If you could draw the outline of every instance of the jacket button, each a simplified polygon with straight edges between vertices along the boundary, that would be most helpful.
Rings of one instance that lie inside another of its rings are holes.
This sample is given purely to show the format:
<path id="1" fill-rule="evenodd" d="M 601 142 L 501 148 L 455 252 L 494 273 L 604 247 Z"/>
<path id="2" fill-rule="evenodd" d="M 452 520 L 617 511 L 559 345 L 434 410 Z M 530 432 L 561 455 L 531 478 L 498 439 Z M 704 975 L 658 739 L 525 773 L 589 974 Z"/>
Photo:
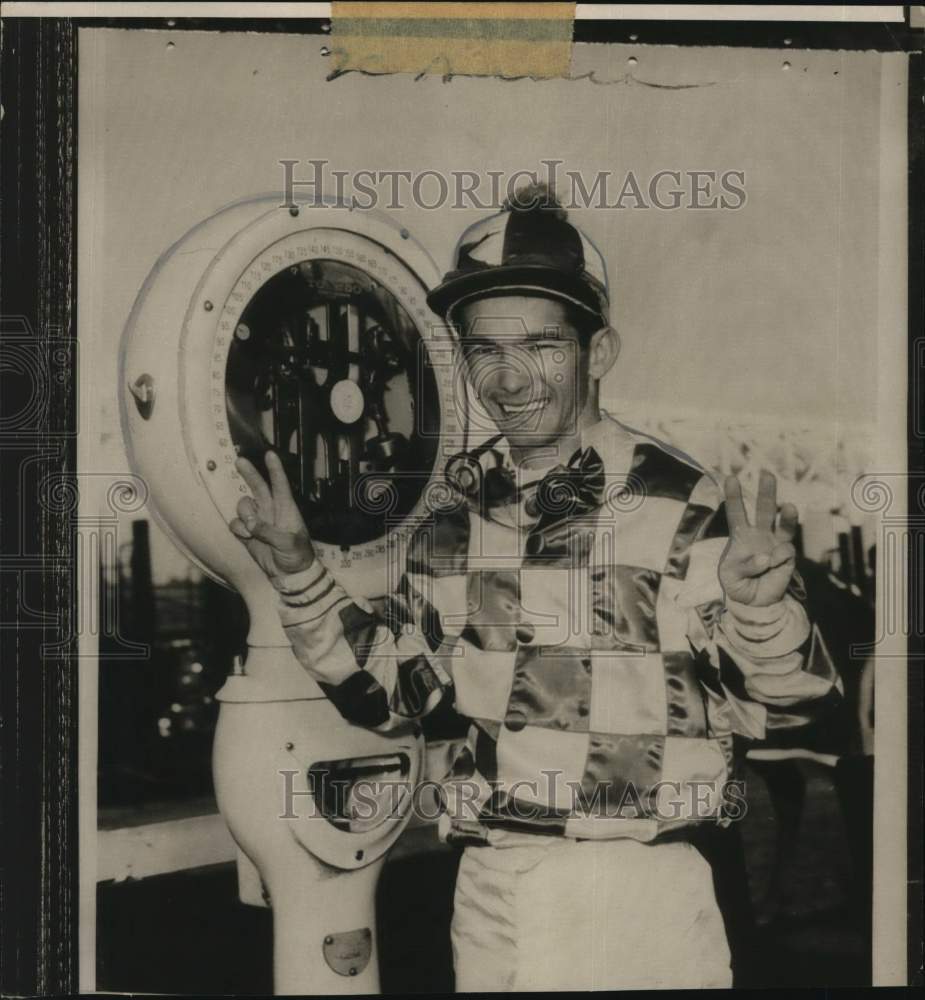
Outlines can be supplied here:
<path id="1" fill-rule="evenodd" d="M 509 731 L 518 732 L 524 729 L 527 723 L 527 718 L 525 712 L 515 709 L 508 712 L 506 716 L 504 724 Z"/>

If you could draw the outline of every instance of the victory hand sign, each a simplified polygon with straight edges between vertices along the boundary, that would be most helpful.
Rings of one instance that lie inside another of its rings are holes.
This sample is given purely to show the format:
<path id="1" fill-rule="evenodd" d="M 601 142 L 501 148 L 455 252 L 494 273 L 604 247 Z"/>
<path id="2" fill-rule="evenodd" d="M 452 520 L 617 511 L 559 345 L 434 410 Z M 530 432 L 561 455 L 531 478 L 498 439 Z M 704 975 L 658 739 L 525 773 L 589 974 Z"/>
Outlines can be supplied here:
<path id="1" fill-rule="evenodd" d="M 245 545 L 253 558 L 269 577 L 293 573 L 309 568 L 314 561 L 315 556 L 305 523 L 293 497 L 282 462 L 275 452 L 267 451 L 265 460 L 270 477 L 269 485 L 250 461 L 242 457 L 237 460 L 236 467 L 253 493 L 253 497 L 242 498 L 237 505 L 237 516 L 228 527 Z"/>
<path id="2" fill-rule="evenodd" d="M 760 475 L 754 525 L 749 522 L 738 477 L 727 476 L 724 489 L 730 540 L 719 565 L 719 578 L 727 598 L 742 604 L 757 606 L 767 606 L 782 600 L 795 569 L 795 549 L 791 543 L 797 526 L 797 510 L 791 503 L 782 505 L 778 527 L 774 527 L 777 510 L 776 495 L 776 476 L 763 470 Z"/>

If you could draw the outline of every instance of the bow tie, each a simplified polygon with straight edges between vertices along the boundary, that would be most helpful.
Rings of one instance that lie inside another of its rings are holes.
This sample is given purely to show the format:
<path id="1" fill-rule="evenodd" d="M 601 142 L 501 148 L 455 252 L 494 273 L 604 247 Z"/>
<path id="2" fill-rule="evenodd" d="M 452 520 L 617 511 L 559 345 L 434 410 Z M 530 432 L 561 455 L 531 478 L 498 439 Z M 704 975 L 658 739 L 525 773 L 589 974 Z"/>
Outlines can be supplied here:
<path id="1" fill-rule="evenodd" d="M 576 450 L 566 465 L 559 465 L 548 471 L 539 483 L 526 485 L 522 491 L 525 495 L 525 511 L 529 517 L 538 517 L 541 523 L 552 524 L 569 517 L 589 512 L 598 508 L 603 501 L 605 480 L 603 463 L 598 454 L 592 447 Z"/>
<path id="2" fill-rule="evenodd" d="M 603 463 L 596 451 L 591 447 L 575 452 L 567 464 L 550 470 L 538 484 L 534 493 L 526 497 L 525 514 L 538 519 L 529 532 L 526 542 L 525 555 L 528 560 L 558 562 L 564 559 L 573 565 L 584 564 L 587 560 L 592 537 L 579 526 L 581 517 L 597 510 L 603 502 L 605 480 Z"/>
<path id="3" fill-rule="evenodd" d="M 603 503 L 605 481 L 603 461 L 593 447 L 576 450 L 567 463 L 550 469 L 540 480 L 526 484 L 518 489 L 513 471 L 501 465 L 483 470 L 478 460 L 480 453 L 467 453 L 454 457 L 447 465 L 447 478 L 483 513 L 523 501 L 526 516 L 539 519 L 532 531 L 544 531 L 568 518 L 595 510 Z"/>

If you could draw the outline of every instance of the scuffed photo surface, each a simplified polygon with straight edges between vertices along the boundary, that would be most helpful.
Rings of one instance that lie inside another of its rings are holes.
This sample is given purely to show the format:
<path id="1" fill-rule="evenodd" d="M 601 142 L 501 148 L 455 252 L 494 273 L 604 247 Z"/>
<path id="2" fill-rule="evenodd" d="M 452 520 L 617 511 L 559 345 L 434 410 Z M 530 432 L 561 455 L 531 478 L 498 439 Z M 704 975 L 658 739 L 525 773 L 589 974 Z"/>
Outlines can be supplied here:
<path id="1" fill-rule="evenodd" d="M 861 985 L 905 978 L 883 929 L 904 882 L 872 846 L 904 843 L 884 807 L 905 776 L 903 651 L 917 614 L 895 582 L 906 570 L 904 408 L 907 57 L 902 53 L 814 48 L 572 42 L 566 80 L 337 69 L 337 37 L 157 26 L 80 29 L 79 337 L 51 358 L 59 368 L 78 363 L 78 509 L 49 481 L 42 501 L 74 520 L 84 556 L 77 621 L 81 671 L 81 985 L 103 991 L 232 993 L 719 986 Z"/>

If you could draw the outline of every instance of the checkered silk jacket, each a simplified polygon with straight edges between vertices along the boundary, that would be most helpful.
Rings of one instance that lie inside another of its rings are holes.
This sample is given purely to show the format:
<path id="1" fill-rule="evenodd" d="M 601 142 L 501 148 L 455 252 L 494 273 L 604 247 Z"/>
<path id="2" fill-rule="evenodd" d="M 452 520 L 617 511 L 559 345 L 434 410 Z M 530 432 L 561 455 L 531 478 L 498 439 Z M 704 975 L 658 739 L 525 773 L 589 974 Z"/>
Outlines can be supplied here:
<path id="1" fill-rule="evenodd" d="M 841 683 L 805 607 L 805 591 L 796 575 L 784 600 L 770 607 L 749 607 L 724 599 L 717 568 L 728 539 L 723 499 L 715 481 L 688 458 L 606 417 L 582 436 L 582 446 L 556 486 L 541 495 L 550 478 L 488 504 L 458 495 L 420 524 L 409 543 L 401 584 L 380 614 L 364 601 L 351 599 L 317 561 L 309 570 L 277 578 L 279 614 L 296 656 L 348 721 L 383 732 L 447 706 L 468 721 L 468 736 L 445 758 L 443 829 L 450 838 L 492 841 L 491 830 L 523 831 L 586 838 L 630 837 L 647 841 L 730 815 L 734 802 L 732 737 L 765 738 L 773 728 L 801 726 L 840 695 Z"/>

